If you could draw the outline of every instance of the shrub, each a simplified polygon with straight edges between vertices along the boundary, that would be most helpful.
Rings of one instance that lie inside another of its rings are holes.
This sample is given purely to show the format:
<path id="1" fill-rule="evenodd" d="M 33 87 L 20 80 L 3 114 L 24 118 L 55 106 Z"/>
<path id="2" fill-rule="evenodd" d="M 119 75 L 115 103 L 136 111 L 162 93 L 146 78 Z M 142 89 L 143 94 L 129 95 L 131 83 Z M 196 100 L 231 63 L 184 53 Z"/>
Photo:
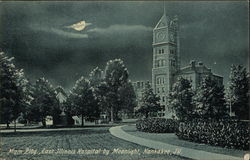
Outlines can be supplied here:
<path id="1" fill-rule="evenodd" d="M 245 149 L 249 149 L 249 132 L 250 128 L 248 122 L 244 122 L 233 120 L 208 120 L 194 119 L 194 120 L 186 122 L 181 122 L 179 125 L 178 132 L 175 134 L 181 139 L 187 140 L 195 142 L 202 143 L 229 148 L 242 149 L 247 150 Z"/>
<path id="2" fill-rule="evenodd" d="M 178 123 L 177 121 L 172 119 L 156 118 L 145 118 L 147 119 L 138 120 L 136 123 L 136 128 L 140 131 L 154 133 L 172 133 L 178 130 Z"/>

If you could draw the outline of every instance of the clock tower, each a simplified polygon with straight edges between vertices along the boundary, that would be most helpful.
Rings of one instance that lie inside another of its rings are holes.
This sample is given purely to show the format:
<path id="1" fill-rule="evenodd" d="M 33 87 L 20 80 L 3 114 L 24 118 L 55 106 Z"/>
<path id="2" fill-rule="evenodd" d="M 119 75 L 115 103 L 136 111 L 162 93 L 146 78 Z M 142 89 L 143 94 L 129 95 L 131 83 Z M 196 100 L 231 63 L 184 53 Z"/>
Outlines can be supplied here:
<path id="1" fill-rule="evenodd" d="M 172 88 L 172 87 L 176 73 L 180 70 L 179 44 L 178 27 L 178 20 L 176 16 L 171 20 L 165 13 L 165 7 L 163 15 L 153 30 L 153 57 L 152 80 L 152 86 L 153 90 L 160 98 L 160 104 L 165 106 L 165 111 L 159 112 L 159 116 L 163 116 L 169 119 L 171 115 L 168 115 L 169 111 L 167 104 L 168 100 L 168 96 Z"/>

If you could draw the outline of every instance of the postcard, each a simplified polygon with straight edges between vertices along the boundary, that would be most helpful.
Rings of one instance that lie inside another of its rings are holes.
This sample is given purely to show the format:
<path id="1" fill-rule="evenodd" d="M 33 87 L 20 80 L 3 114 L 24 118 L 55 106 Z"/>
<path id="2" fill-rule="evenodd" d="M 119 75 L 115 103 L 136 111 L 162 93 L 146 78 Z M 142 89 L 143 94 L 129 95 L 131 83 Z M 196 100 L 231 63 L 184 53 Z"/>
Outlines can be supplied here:
<path id="1" fill-rule="evenodd" d="M 249 160 L 250 155 L 249 146 L 249 111 L 250 97 L 249 50 L 249 3 L 245 1 L 50 1 L 0 1 L 0 8 L 0 160 L 42 159 L 83 160 L 87 159 L 96 160 L 110 159 L 129 160 L 147 159 L 158 160 L 162 159 L 179 160 L 189 159 L 202 160 Z"/>

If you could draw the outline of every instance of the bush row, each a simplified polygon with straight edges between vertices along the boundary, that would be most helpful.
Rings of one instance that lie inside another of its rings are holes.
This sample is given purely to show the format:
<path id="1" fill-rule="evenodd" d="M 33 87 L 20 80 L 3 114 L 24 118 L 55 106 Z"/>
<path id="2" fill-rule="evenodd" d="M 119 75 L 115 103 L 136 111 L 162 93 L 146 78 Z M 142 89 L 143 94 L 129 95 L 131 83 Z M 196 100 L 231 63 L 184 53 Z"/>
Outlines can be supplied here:
<path id="1" fill-rule="evenodd" d="M 140 131 L 154 133 L 172 133 L 178 130 L 178 123 L 177 121 L 172 119 L 158 118 L 145 118 L 147 119 L 142 119 L 137 121 L 136 124 L 136 128 Z"/>
<path id="2" fill-rule="evenodd" d="M 220 146 L 229 148 L 242 149 L 246 150 L 249 149 L 249 133 L 250 129 L 249 124 L 250 123 L 233 120 L 206 120 L 196 119 L 191 121 L 185 122 L 180 122 L 178 130 L 176 134 L 180 139 L 188 140 L 193 142 L 204 143 L 212 145 Z"/>

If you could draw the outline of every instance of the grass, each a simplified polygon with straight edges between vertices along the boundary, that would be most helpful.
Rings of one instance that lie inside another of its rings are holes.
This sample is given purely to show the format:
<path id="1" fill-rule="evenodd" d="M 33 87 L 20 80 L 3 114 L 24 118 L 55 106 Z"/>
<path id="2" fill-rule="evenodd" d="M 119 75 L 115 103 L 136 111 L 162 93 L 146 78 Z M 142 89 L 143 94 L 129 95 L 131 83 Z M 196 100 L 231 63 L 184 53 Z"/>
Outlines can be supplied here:
<path id="1" fill-rule="evenodd" d="M 178 137 L 173 133 L 149 133 L 137 131 L 135 125 L 127 125 L 129 126 L 124 126 L 122 129 L 128 133 L 132 135 L 144 138 L 162 142 L 178 146 L 190 148 L 200 150 L 204 150 L 204 151 L 216 153 L 228 155 L 240 157 L 243 157 L 244 154 L 250 152 L 248 151 L 244 151 L 233 149 L 224 148 L 216 146 L 212 146 L 204 144 L 201 144 L 183 140 L 178 139 Z"/>
<path id="2" fill-rule="evenodd" d="M 172 160 L 174 159 L 181 160 L 185 158 L 175 156 L 165 155 L 149 155 L 143 154 L 139 155 L 135 154 L 134 155 L 124 154 L 111 154 L 107 155 L 99 154 L 95 155 L 93 154 L 89 155 L 79 154 L 21 154 L 14 155 L 13 153 L 8 153 L 10 149 L 22 150 L 26 150 L 28 148 L 36 150 L 41 152 L 43 148 L 50 150 L 64 149 L 65 150 L 76 150 L 80 149 L 84 150 L 99 149 L 105 149 L 111 151 L 114 149 L 130 149 L 128 150 L 138 149 L 142 151 L 147 148 L 142 146 L 122 140 L 111 135 L 108 131 L 109 127 L 100 127 L 96 128 L 87 128 L 80 130 L 53 131 L 47 132 L 29 132 L 7 133 L 1 133 L 1 150 L 0 159 L 30 159 L 28 160 L 37 159 L 47 159 L 54 160 L 73 159 L 120 159 L 118 160 L 126 159 L 130 160 L 131 159 L 168 159 Z"/>

